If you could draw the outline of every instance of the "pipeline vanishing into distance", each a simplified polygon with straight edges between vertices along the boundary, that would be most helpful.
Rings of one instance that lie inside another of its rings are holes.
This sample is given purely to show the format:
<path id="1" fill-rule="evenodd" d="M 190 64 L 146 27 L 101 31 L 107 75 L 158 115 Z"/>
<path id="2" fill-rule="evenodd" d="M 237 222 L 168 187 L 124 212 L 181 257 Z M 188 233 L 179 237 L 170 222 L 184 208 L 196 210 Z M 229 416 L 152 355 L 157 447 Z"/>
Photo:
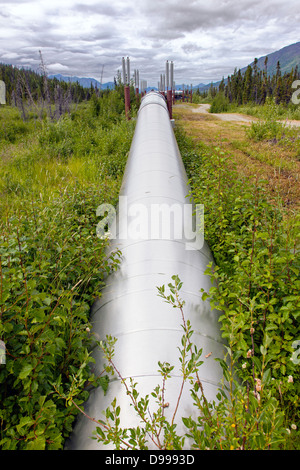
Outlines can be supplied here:
<path id="1" fill-rule="evenodd" d="M 180 295 L 185 302 L 184 309 L 185 318 L 190 320 L 194 334 L 192 339 L 198 348 L 203 348 L 203 356 L 208 355 L 199 369 L 199 375 L 207 401 L 216 400 L 217 389 L 223 376 L 221 367 L 215 358 L 224 358 L 224 346 L 218 323 L 219 312 L 211 309 L 209 303 L 202 300 L 200 289 L 208 291 L 211 286 L 210 277 L 204 274 L 208 263 L 214 260 L 205 240 L 200 247 L 189 246 L 185 237 L 134 237 L 128 228 L 133 215 L 129 207 L 142 208 L 149 214 L 153 208 L 160 204 L 183 209 L 191 202 L 189 198 L 190 188 L 174 134 L 165 98 L 158 92 L 149 92 L 142 99 L 137 118 L 136 127 L 127 163 L 120 194 L 127 204 L 127 210 L 122 210 L 121 217 L 126 218 L 120 226 L 127 227 L 126 236 L 121 236 L 122 227 L 111 242 L 112 249 L 119 248 L 122 253 L 120 268 L 109 276 L 101 298 L 94 303 L 91 313 L 92 332 L 98 341 L 109 335 L 116 338 L 114 362 L 124 379 L 132 377 L 141 396 L 149 395 L 158 384 L 162 385 L 162 378 L 158 371 L 158 362 L 168 362 L 175 367 L 166 383 L 165 402 L 169 404 L 165 411 L 165 416 L 171 418 L 176 406 L 182 382 L 178 352 L 183 332 L 180 310 L 173 308 L 158 296 L 157 286 L 168 285 L 173 275 L 178 275 L 183 284 Z M 100 387 L 92 390 L 84 408 L 85 414 L 96 419 L 103 419 L 102 411 L 107 408 L 115 397 L 121 409 L 119 426 L 127 428 L 140 425 L 140 420 L 136 415 L 121 380 L 116 375 L 111 379 L 106 395 Z M 112 449 L 92 439 L 96 424 L 80 413 L 72 433 L 66 444 L 66 449 L 81 450 Z M 195 416 L 195 410 L 187 383 L 176 416 L 177 431 L 180 436 L 186 432 L 181 417 Z M 97 345 L 91 354 L 95 358 L 94 373 L 98 376 L 103 370 L 103 359 L 101 350 Z M 170 234 L 179 229 L 178 220 L 182 222 L 183 234 L 187 218 L 170 217 Z"/>

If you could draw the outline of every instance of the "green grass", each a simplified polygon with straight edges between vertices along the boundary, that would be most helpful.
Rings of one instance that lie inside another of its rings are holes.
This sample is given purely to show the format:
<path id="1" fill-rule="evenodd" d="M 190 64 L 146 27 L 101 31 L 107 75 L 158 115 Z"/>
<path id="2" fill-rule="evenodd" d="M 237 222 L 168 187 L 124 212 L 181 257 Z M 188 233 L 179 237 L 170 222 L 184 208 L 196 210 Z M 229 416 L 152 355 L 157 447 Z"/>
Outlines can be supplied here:
<path id="1" fill-rule="evenodd" d="M 84 185 L 97 184 L 100 178 L 111 182 L 115 189 L 117 180 L 120 185 L 120 178 L 123 172 L 134 126 L 134 121 L 126 122 L 124 116 L 116 114 L 109 120 L 104 107 L 103 114 L 98 116 L 94 115 L 92 105 L 88 107 L 84 104 L 70 115 L 63 116 L 58 122 L 52 122 L 48 120 L 23 122 L 15 109 L 1 108 L 0 113 L 1 120 L 5 122 L 0 140 L 0 192 L 1 196 L 0 209 L 11 204 L 15 205 L 19 199 L 38 197 L 40 193 L 51 193 L 69 185 L 80 184 Z"/>
<path id="2" fill-rule="evenodd" d="M 254 103 L 249 103 L 245 105 L 237 105 L 232 103 L 229 108 L 229 112 L 236 112 L 253 116 L 263 119 L 274 119 L 283 120 L 287 119 L 294 120 L 300 120 L 300 106 L 295 104 L 291 102 L 287 105 L 280 104 L 276 105 L 273 100 L 269 97 L 264 105 L 258 105 Z"/>

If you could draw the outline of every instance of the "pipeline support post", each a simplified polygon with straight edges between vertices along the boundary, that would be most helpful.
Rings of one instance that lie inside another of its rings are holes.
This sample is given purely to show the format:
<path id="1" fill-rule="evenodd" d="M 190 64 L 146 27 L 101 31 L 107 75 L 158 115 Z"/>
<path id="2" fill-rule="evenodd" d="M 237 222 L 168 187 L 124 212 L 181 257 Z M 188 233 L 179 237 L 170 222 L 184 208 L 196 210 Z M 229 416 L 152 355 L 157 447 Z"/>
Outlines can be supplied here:
<path id="1" fill-rule="evenodd" d="M 140 103 L 139 94 L 139 70 L 135 70 L 134 73 L 135 91 L 136 103 L 139 108 Z"/>
<path id="2" fill-rule="evenodd" d="M 124 88 L 125 104 L 125 111 L 126 119 L 129 120 L 130 120 L 130 88 L 127 84 Z"/>
<path id="3" fill-rule="evenodd" d="M 166 96 L 167 106 L 170 118 L 171 120 L 172 118 L 172 97 L 173 77 L 173 62 L 169 63 L 167 59 L 166 66 L 166 86 L 167 90 L 166 91 Z"/>
<path id="4" fill-rule="evenodd" d="M 171 120 L 172 118 L 172 89 L 168 89 L 167 92 L 167 104 L 168 110 L 170 117 Z"/>
<path id="5" fill-rule="evenodd" d="M 6 89 L 5 82 L 1 80 L 0 81 L 0 105 L 5 105 L 6 103 Z"/>
<path id="6" fill-rule="evenodd" d="M 123 56 L 122 61 L 123 80 L 124 86 L 124 91 L 125 107 L 125 111 L 126 119 L 129 120 L 130 118 L 130 85 L 129 87 L 130 81 L 130 61 L 128 56 L 127 59 L 127 64 L 125 65 L 125 59 Z M 126 66 L 127 65 L 127 69 L 126 71 Z"/>

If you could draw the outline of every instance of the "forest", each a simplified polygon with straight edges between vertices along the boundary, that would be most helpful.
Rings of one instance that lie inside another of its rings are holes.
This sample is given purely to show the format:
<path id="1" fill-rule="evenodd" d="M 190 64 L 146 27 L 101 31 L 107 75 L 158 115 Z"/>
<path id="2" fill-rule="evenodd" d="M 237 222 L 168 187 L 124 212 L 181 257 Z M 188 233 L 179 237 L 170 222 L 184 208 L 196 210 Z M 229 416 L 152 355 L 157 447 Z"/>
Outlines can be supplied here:
<path id="1" fill-rule="evenodd" d="M 0 63 L 0 80 L 3 80 L 6 86 L 6 99 L 7 103 L 20 109 L 22 116 L 24 120 L 28 117 L 25 108 L 25 103 L 28 104 L 42 115 L 49 103 L 56 104 L 56 119 L 66 112 L 70 111 L 71 104 L 82 102 L 84 100 L 89 100 L 92 94 L 97 91 L 92 88 L 88 89 L 83 88 L 79 83 L 75 83 L 60 81 L 55 78 L 49 79 L 47 76 L 47 71 L 41 54 L 39 71 L 35 71 L 28 69 Z M 54 117 L 52 113 L 50 117 Z"/>
<path id="2" fill-rule="evenodd" d="M 266 102 L 267 98 L 272 98 L 277 105 L 288 105 L 291 101 L 293 90 L 292 85 L 294 81 L 299 80 L 300 76 L 300 72 L 297 66 L 289 72 L 281 73 L 280 62 L 277 62 L 276 73 L 272 75 L 268 75 L 268 57 L 266 57 L 264 70 L 259 70 L 257 66 L 257 59 L 254 60 L 253 66 L 249 65 L 243 74 L 240 69 L 235 69 L 233 74 L 227 77 L 227 79 L 222 79 L 218 86 L 211 85 L 209 89 L 205 91 L 196 90 L 195 94 L 204 98 L 210 97 L 212 99 L 219 95 L 223 95 L 225 98 L 222 103 L 228 104 L 245 105 L 250 103 L 254 105 L 262 105 Z"/>

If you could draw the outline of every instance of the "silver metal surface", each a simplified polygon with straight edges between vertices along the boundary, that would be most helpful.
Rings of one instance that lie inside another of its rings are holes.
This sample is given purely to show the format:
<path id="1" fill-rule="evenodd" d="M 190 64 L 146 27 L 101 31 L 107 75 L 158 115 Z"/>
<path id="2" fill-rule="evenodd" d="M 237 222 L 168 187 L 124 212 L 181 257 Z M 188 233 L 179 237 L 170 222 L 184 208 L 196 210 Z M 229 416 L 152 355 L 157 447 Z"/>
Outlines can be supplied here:
<path id="1" fill-rule="evenodd" d="M 125 59 L 126 58 L 122 57 L 122 72 L 123 84 L 126 85 L 127 81 L 126 70 Z"/>
<path id="2" fill-rule="evenodd" d="M 171 61 L 170 70 L 170 87 L 174 89 L 174 65 L 173 61 Z"/>
<path id="3" fill-rule="evenodd" d="M 1 80 L 0 81 L 0 104 L 6 104 L 6 89 L 5 82 Z"/>
<path id="4" fill-rule="evenodd" d="M 210 278 L 204 274 L 208 263 L 213 259 L 206 242 L 200 250 L 186 250 L 185 239 L 140 239 L 124 237 L 119 233 L 111 246 L 121 248 L 122 258 L 120 269 L 109 278 L 102 297 L 94 304 L 91 314 L 93 332 L 98 340 L 104 339 L 107 334 L 117 338 L 114 361 L 123 378 L 132 377 L 137 384 L 141 396 L 148 394 L 162 381 L 158 371 L 158 361 L 166 361 L 175 366 L 171 377 L 166 384 L 165 401 L 170 404 L 165 410 L 166 417 L 172 417 L 176 406 L 182 380 L 178 358 L 178 349 L 183 331 L 180 311 L 167 304 L 157 294 L 157 286 L 167 285 L 171 280 L 172 275 L 177 274 L 184 283 L 180 293 L 185 302 L 184 311 L 186 319 L 190 320 L 195 333 L 192 339 L 203 351 L 204 363 L 198 371 L 208 400 L 215 400 L 218 385 L 222 377 L 221 368 L 215 358 L 224 356 L 224 348 L 218 325 L 218 313 L 210 308 L 208 302 L 202 302 L 200 288 L 207 290 L 211 287 Z M 138 203 L 147 208 L 157 203 L 186 205 L 189 201 L 189 187 L 185 171 L 170 121 L 165 100 L 160 93 L 150 92 L 142 100 L 120 195 L 127 198 L 128 206 Z M 134 412 L 122 383 L 116 376 L 105 395 L 101 389 L 92 390 L 84 411 L 93 418 L 103 418 L 102 410 L 106 409 L 116 396 L 121 409 L 121 426 L 130 427 L 141 424 Z M 96 424 L 80 414 L 66 449 L 108 449 L 91 438 Z M 176 418 L 178 433 L 185 433 L 181 418 L 196 413 L 189 394 L 189 383 L 186 383 Z M 92 352 L 96 362 L 95 373 L 100 374 L 103 369 L 103 357 L 98 347 Z M 151 411 L 155 410 L 155 403 L 150 402 Z"/>

